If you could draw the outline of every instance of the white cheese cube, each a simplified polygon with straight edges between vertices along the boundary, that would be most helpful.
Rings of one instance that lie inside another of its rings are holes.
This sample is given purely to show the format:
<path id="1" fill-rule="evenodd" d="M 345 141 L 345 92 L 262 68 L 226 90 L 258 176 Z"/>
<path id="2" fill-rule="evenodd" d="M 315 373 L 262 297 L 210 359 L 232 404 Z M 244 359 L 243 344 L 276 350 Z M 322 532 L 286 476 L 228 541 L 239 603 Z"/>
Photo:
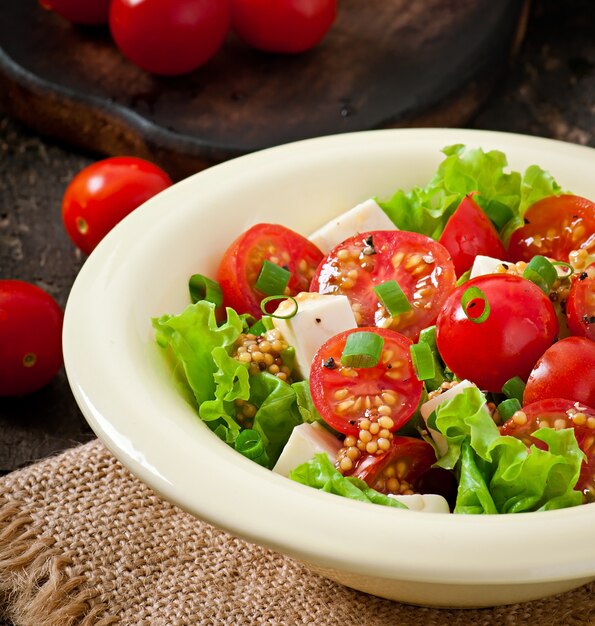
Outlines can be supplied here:
<path id="1" fill-rule="evenodd" d="M 288 477 L 291 470 L 313 458 L 317 453 L 327 453 L 332 463 L 336 460 L 337 454 L 342 445 L 339 440 L 318 423 L 303 423 L 293 429 L 292 433 L 272 471 L 282 475 Z"/>
<path id="2" fill-rule="evenodd" d="M 496 273 L 497 266 L 507 262 L 492 257 L 481 255 L 477 255 L 473 263 L 470 274 L 470 278 L 474 278 L 477 276 L 487 275 Z"/>
<path id="3" fill-rule="evenodd" d="M 313 357 L 320 346 L 333 336 L 345 330 L 358 327 L 355 318 L 347 297 L 343 295 L 319 294 L 314 292 L 302 292 L 294 297 L 298 304 L 298 311 L 292 318 L 284 319 L 272 318 L 273 325 L 281 332 L 286 342 L 295 348 L 295 370 L 298 375 L 305 379 L 309 378 L 310 368 Z M 274 313 L 283 315 L 293 310 L 295 306 L 291 300 L 283 300 Z"/>
<path id="4" fill-rule="evenodd" d="M 397 230 L 395 226 L 382 209 L 372 198 L 357 205 L 348 211 L 333 219 L 309 236 L 309 240 L 313 242 L 324 254 L 328 254 L 331 249 L 348 238 L 362 232 L 377 230 Z"/>
<path id="5" fill-rule="evenodd" d="M 389 494 L 389 496 L 407 506 L 410 510 L 427 512 L 432 513 L 450 513 L 449 504 L 443 496 L 436 494 L 413 494 L 405 495 Z"/>

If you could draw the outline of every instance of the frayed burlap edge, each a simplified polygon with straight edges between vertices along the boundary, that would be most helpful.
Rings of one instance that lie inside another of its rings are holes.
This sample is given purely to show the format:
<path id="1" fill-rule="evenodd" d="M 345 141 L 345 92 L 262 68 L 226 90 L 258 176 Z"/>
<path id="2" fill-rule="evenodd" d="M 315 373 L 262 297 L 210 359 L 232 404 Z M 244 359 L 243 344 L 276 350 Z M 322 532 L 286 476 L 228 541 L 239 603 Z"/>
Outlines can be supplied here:
<path id="1" fill-rule="evenodd" d="M 0 492 L 0 595 L 4 600 L 4 617 L 18 624 L 38 626 L 106 626 L 116 623 L 116 617 L 105 617 L 107 607 L 87 585 L 85 577 L 69 575 L 70 558 L 55 547 L 55 539 L 44 535 L 40 523 L 35 523 L 20 501 L 9 499 Z"/>

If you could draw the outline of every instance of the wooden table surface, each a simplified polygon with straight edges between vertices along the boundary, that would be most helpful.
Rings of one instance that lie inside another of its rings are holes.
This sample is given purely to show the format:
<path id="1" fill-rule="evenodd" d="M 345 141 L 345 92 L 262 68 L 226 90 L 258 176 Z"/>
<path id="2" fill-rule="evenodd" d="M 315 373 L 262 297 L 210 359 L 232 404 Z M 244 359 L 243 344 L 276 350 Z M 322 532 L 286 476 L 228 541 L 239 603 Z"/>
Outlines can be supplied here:
<path id="1" fill-rule="evenodd" d="M 509 131 L 550 137 L 595 146 L 595 20 L 590 0 L 535 0 L 532 6 L 526 39 L 513 67 L 469 126 L 475 128 Z M 75 173 L 98 157 L 73 151 L 41 137 L 7 117 L 0 110 L 0 278 L 15 278 L 34 282 L 48 291 L 64 306 L 72 283 L 85 258 L 75 249 L 63 230 L 60 214 L 61 197 L 66 186 Z M 0 473 L 6 473 L 48 455 L 89 440 L 93 437 L 73 398 L 63 370 L 46 388 L 30 396 L 18 399 L 0 398 Z"/>

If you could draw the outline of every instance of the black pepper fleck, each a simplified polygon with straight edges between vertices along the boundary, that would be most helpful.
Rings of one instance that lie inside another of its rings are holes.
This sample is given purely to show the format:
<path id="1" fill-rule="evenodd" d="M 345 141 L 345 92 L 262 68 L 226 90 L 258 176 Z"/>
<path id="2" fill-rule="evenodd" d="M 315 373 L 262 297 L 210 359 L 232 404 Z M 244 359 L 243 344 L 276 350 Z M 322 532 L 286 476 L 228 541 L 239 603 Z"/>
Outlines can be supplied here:
<path id="1" fill-rule="evenodd" d="M 582 273 L 578 276 L 578 280 L 581 280 L 579 281 L 585 280 L 588 276 L 587 272 L 580 272 Z"/>
<path id="2" fill-rule="evenodd" d="M 332 369 L 336 368 L 336 365 L 334 360 L 331 356 L 324 364 L 324 367 L 328 369 Z"/>

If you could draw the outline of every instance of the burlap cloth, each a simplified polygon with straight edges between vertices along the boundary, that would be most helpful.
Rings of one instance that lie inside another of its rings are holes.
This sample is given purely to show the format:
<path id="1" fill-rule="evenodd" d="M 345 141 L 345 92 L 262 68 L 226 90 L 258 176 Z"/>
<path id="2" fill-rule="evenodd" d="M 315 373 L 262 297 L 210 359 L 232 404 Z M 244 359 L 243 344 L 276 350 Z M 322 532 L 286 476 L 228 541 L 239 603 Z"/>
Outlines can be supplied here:
<path id="1" fill-rule="evenodd" d="M 166 502 L 129 474 L 99 442 L 95 441 L 0 479 L 0 615 L 17 626 L 126 625 L 216 625 L 220 624 L 327 625 L 501 625 L 536 624 L 553 626 L 595 624 L 594 584 L 549 599 L 493 609 L 469 610 L 442 610 L 409 606 L 369 596 L 322 578 L 289 558 L 239 540 L 194 518 Z"/>

